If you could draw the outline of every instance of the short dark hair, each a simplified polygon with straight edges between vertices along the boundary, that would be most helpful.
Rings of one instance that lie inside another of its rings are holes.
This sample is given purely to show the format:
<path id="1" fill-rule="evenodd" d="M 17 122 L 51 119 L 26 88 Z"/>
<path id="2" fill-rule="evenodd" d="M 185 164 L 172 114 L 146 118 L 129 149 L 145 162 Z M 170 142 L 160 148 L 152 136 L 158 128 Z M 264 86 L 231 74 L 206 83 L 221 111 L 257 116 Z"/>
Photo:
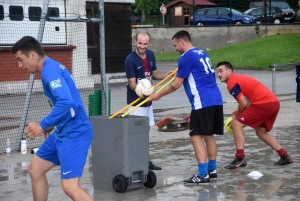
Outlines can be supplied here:
<path id="1" fill-rule="evenodd" d="M 135 37 L 136 41 L 138 36 L 138 35 L 143 34 L 144 35 L 148 35 L 149 36 L 149 40 L 151 40 L 151 37 L 149 33 L 147 32 L 138 32 Z"/>
<path id="2" fill-rule="evenodd" d="M 224 65 L 225 67 L 232 70 L 233 72 L 233 68 L 231 63 L 227 61 L 221 61 L 223 62 L 219 62 L 217 65 L 217 68 L 220 66 Z"/>
<path id="3" fill-rule="evenodd" d="M 186 31 L 184 30 L 180 30 L 182 31 L 178 31 L 172 38 L 172 40 L 175 39 L 179 40 L 177 39 L 183 39 L 189 42 L 191 42 L 191 38 L 190 34 Z"/>
<path id="4" fill-rule="evenodd" d="M 12 50 L 12 51 L 14 54 L 20 51 L 28 57 L 30 51 L 34 51 L 35 52 L 40 56 L 45 56 L 45 52 L 44 52 L 42 47 L 40 43 L 34 38 L 30 36 L 25 36 L 22 38 L 13 45 Z"/>

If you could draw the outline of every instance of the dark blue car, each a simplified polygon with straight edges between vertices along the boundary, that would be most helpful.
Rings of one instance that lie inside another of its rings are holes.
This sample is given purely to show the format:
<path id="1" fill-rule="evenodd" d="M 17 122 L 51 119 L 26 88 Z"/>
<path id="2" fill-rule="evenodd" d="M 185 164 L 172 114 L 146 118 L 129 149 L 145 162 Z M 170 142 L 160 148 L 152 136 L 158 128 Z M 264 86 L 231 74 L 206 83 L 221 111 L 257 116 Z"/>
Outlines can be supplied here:
<path id="1" fill-rule="evenodd" d="M 237 25 L 246 24 L 256 24 L 257 22 L 257 18 L 253 16 L 246 15 L 234 9 L 231 9 L 232 16 L 230 22 L 230 8 L 224 7 L 215 7 L 211 8 L 206 8 L 197 10 L 194 15 L 195 19 L 193 21 L 193 15 L 191 18 L 190 25 L 204 26 L 205 25 L 226 25 L 233 24 Z"/>

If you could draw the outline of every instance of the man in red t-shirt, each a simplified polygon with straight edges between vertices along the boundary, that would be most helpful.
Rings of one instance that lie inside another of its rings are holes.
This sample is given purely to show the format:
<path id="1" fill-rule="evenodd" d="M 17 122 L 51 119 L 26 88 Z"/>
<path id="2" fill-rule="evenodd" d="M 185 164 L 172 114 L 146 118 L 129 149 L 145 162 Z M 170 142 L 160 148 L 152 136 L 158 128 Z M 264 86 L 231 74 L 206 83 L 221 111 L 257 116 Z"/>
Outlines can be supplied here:
<path id="1" fill-rule="evenodd" d="M 276 138 L 268 133 L 272 128 L 278 114 L 280 106 L 279 100 L 277 98 L 269 89 L 257 80 L 249 76 L 233 73 L 233 67 L 228 61 L 224 61 L 217 64 L 217 74 L 221 82 L 227 83 L 227 88 L 229 92 L 238 102 L 238 109 L 236 114 L 230 124 L 233 131 L 236 149 L 235 159 L 228 165 L 224 167 L 227 169 L 233 169 L 246 166 L 247 162 L 245 158 L 244 148 L 245 138 L 243 129 L 246 125 L 254 128 L 258 137 L 277 152 L 281 159 L 273 164 L 278 165 L 285 165 L 294 162 L 285 149 L 281 147 Z M 250 104 L 248 107 L 248 100 Z"/>

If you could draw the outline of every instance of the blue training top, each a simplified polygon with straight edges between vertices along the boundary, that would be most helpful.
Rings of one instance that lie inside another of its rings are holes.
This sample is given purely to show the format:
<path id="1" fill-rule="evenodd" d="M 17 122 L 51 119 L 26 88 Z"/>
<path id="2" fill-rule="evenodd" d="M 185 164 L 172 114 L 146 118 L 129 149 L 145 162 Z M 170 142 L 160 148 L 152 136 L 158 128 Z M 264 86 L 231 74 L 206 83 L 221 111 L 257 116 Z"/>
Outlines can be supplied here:
<path id="1" fill-rule="evenodd" d="M 195 110 L 211 106 L 223 105 L 221 93 L 217 85 L 214 71 L 211 64 L 209 57 L 206 52 L 197 48 L 191 48 L 181 55 L 178 61 L 178 71 L 176 76 L 180 78 L 185 78 L 183 83 L 185 91 L 191 104 L 192 110 Z"/>
<path id="2" fill-rule="evenodd" d="M 41 72 L 41 78 L 45 96 L 50 100 L 53 106 L 52 110 L 50 114 L 40 121 L 40 125 L 43 130 L 45 130 L 50 127 L 56 126 L 56 130 L 53 134 L 58 140 L 63 141 L 78 141 L 85 140 L 93 138 L 93 130 L 90 121 L 86 112 L 78 90 L 71 74 L 62 64 L 47 57 L 44 62 L 42 71 Z"/>
<path id="3" fill-rule="evenodd" d="M 136 82 L 138 82 L 138 80 L 146 78 L 151 81 L 152 79 L 152 71 L 157 70 L 155 58 L 154 53 L 150 50 L 146 50 L 146 57 L 147 58 L 143 59 L 134 51 L 130 54 L 127 57 L 125 61 L 125 68 L 127 79 L 132 78 L 136 78 Z M 131 89 L 128 83 L 127 84 L 127 104 L 129 104 L 138 98 L 134 90 Z M 144 104 L 140 107 L 147 107 L 151 106 L 152 102 L 148 102 Z M 143 99 L 135 104 L 136 105 L 143 101 Z"/>

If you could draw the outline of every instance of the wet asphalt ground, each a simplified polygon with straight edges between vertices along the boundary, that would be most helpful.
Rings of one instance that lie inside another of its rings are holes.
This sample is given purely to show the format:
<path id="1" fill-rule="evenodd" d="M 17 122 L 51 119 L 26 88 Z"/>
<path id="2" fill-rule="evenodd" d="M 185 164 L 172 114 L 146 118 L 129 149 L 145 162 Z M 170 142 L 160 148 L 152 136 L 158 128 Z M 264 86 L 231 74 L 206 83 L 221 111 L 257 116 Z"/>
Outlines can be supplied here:
<path id="1" fill-rule="evenodd" d="M 92 164 L 92 156 L 90 152 L 80 184 L 96 200 L 114 201 L 129 200 L 158 200 L 167 201 L 176 200 L 180 201 L 197 200 L 205 201 L 212 200 L 224 201 L 229 200 L 247 201 L 258 200 L 270 200 L 274 201 L 281 200 L 300 200 L 299 164 L 300 156 L 300 112 L 299 103 L 295 103 L 295 94 L 296 84 L 294 80 L 295 74 L 295 68 L 287 71 L 277 72 L 277 94 L 287 94 L 278 96 L 281 101 L 281 109 L 271 133 L 289 153 L 293 157 L 294 163 L 284 166 L 277 166 L 273 165 L 279 158 L 276 152 L 259 140 L 251 128 L 245 128 L 246 143 L 245 150 L 248 163 L 246 167 L 233 170 L 227 170 L 223 167 L 233 160 L 235 151 L 233 136 L 225 131 L 224 136 L 216 136 L 218 148 L 217 162 L 218 179 L 212 179 L 209 185 L 184 186 L 182 181 L 190 177 L 197 172 L 197 164 L 188 135 L 188 130 L 173 132 L 161 132 L 154 126 L 150 128 L 149 137 L 150 142 L 149 146 L 150 158 L 153 163 L 163 168 L 159 171 L 154 171 L 157 178 L 157 183 L 154 189 L 145 188 L 129 190 L 124 193 L 117 193 L 111 190 L 94 189 L 93 183 Z M 33 200 L 31 192 L 31 182 L 27 169 L 33 155 L 29 153 L 22 156 L 20 152 L 15 152 L 8 155 L 0 153 L 0 201 L 26 201 Z M 156 122 L 169 115 L 176 119 L 180 120 L 190 112 L 190 108 L 182 88 L 169 96 L 154 103 L 155 118 Z M 61 189 L 60 178 L 60 168 L 56 167 L 47 174 L 49 189 L 49 201 L 59 201 L 70 200 Z M 112 113 L 126 105 L 125 98 L 124 83 L 110 84 L 112 92 Z M 219 83 L 224 102 L 224 119 L 226 119 L 237 106 L 233 99 L 226 92 L 225 84 Z M 257 78 L 271 88 L 271 71 L 240 71 L 240 73 L 247 73 Z M 246 175 L 252 171 L 258 171 L 264 175 L 258 179 L 253 179 Z M 173 69 L 176 63 L 164 63 L 169 69 Z"/>

